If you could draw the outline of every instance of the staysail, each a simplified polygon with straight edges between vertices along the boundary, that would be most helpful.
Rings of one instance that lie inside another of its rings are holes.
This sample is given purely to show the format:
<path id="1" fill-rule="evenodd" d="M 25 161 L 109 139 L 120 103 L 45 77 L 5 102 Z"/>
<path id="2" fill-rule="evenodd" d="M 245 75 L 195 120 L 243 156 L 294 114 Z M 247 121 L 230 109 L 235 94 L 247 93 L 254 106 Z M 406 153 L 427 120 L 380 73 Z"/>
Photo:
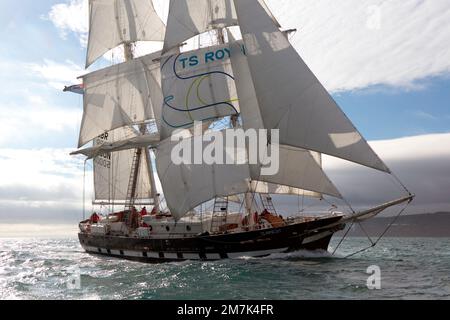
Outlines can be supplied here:
<path id="1" fill-rule="evenodd" d="M 269 183 L 260 181 L 252 180 L 251 185 L 249 191 L 251 193 L 263 194 L 278 195 L 285 195 L 304 196 L 306 197 L 322 199 L 323 195 L 319 193 L 291 187 L 283 185 Z"/>
<path id="2" fill-rule="evenodd" d="M 303 149 L 280 146 L 280 170 L 276 176 L 260 176 L 261 166 L 250 165 L 252 180 L 253 178 L 251 192 L 281 194 L 289 194 L 302 195 L 319 198 L 323 196 L 321 192 L 338 197 L 341 197 L 338 191 L 320 168 L 322 166 L 320 153 L 310 152 Z M 242 41 L 235 41 L 233 38 L 230 46 L 232 67 L 235 77 L 236 89 L 240 100 L 242 124 L 245 130 L 252 129 L 264 129 L 264 125 L 260 111 L 256 94 L 244 47 Z M 325 182 L 328 187 L 318 185 L 321 181 Z M 305 179 L 304 175 L 312 174 L 309 178 Z M 310 188 L 307 190 L 299 189 L 300 184 L 302 188 Z M 312 163 L 311 156 L 316 162 L 316 164 Z M 308 165 L 313 170 L 308 172 Z M 310 183 L 305 183 L 309 180 Z"/>
<path id="3" fill-rule="evenodd" d="M 89 36 L 86 68 L 88 67 L 109 50 L 127 42 L 146 41 L 164 41 L 165 26 L 155 11 L 151 0 L 89 0 L 90 9 Z"/>
<path id="4" fill-rule="evenodd" d="M 390 172 L 388 168 L 375 153 L 325 89 L 304 62 L 285 36 L 279 29 L 257 0 L 250 0 L 242 1 L 234 1 L 241 30 L 246 47 L 248 61 L 260 111 L 265 129 L 280 129 L 280 142 L 283 144 L 323 153 L 370 167 L 381 171 Z"/>

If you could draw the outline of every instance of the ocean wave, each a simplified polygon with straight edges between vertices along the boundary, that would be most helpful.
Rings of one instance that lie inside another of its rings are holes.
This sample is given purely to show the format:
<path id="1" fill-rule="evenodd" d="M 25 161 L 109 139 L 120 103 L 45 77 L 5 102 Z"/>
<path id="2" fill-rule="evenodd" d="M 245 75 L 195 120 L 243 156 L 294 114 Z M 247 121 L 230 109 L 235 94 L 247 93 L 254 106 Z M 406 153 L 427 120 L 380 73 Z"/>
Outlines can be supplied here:
<path id="1" fill-rule="evenodd" d="M 212 262 L 188 261 L 153 265 L 87 254 L 82 251 L 77 239 L 56 240 L 24 239 L 0 240 L 0 299 L 64 299 L 87 300 L 112 299 L 237 299 L 381 299 L 393 299 L 397 297 L 419 297 L 427 299 L 444 299 L 450 297 L 449 274 L 450 257 L 448 253 L 449 239 L 435 239 L 423 240 L 419 248 L 416 240 L 391 239 L 357 257 L 344 260 L 342 255 L 334 256 L 328 251 L 301 251 L 274 254 L 261 258 L 246 257 Z M 377 264 L 381 269 L 383 290 L 367 290 L 367 267 Z M 73 275 L 72 268 L 79 268 L 81 288 L 77 290 L 70 290 L 67 285 L 69 278 Z M 349 239 L 338 252 L 354 252 L 362 246 L 359 239 Z M 323 291 L 323 285 L 330 289 Z"/>

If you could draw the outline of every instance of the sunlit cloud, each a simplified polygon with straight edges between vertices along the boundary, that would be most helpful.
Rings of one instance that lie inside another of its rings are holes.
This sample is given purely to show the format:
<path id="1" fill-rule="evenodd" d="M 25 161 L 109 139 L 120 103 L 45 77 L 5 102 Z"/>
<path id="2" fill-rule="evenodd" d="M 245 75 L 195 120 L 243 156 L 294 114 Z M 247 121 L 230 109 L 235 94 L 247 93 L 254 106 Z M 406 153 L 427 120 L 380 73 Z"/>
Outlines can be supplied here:
<path id="1" fill-rule="evenodd" d="M 269 0 L 268 3 L 285 28 L 297 28 L 298 32 L 290 40 L 328 90 L 339 91 L 348 91 L 378 85 L 385 85 L 410 89 L 422 88 L 417 80 L 450 73 L 450 46 L 450 28 L 443 28 L 450 20 L 450 13 L 448 0 L 348 0 L 344 1 L 322 0 L 289 1 Z"/>
<path id="2" fill-rule="evenodd" d="M 66 39 L 70 31 L 80 38 L 80 43 L 84 48 L 87 44 L 88 20 L 88 1 L 78 0 L 72 0 L 68 3 L 62 3 L 54 5 L 51 9 L 47 17 L 43 17 L 52 21 L 55 26 L 59 31 L 62 38 Z"/>

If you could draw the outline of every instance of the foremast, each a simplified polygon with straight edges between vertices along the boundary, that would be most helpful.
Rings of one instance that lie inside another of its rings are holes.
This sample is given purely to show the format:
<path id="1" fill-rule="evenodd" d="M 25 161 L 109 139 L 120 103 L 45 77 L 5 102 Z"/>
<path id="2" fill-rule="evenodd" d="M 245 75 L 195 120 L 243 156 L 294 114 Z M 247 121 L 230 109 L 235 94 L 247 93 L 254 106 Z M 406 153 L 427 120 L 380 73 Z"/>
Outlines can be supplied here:
<path id="1" fill-rule="evenodd" d="M 153 59 L 161 55 L 157 53 L 151 54 L 139 60 L 135 59 L 134 48 L 139 41 L 164 41 L 165 25 L 156 13 L 152 1 L 130 0 L 105 1 L 99 0 L 89 0 L 89 35 L 86 59 L 86 69 L 110 50 L 123 45 L 124 62 L 89 73 L 81 77 L 83 81 L 79 91 L 84 97 L 83 102 L 84 110 L 78 144 L 79 148 L 93 141 L 92 154 L 82 153 L 94 161 L 94 184 L 95 194 L 93 204 L 103 206 L 110 205 L 113 212 L 115 205 L 123 205 L 130 209 L 139 201 L 139 205 L 154 205 L 154 211 L 159 212 L 160 206 L 148 141 L 149 136 L 155 143 L 159 141 L 158 134 L 148 135 L 147 123 L 156 118 L 158 102 L 152 100 L 154 96 L 158 96 L 159 84 L 158 75 L 153 72 L 156 64 Z M 121 140 L 132 142 L 133 147 L 125 147 L 118 150 L 110 149 Z"/>
<path id="2" fill-rule="evenodd" d="M 160 209 L 159 195 L 156 188 L 156 182 L 153 168 L 153 164 L 150 153 L 149 148 L 145 147 L 146 148 L 136 148 L 133 160 L 131 169 L 126 202 L 126 206 L 131 211 L 134 207 L 137 195 L 136 191 L 137 191 L 139 175 L 139 168 L 141 167 L 142 155 L 144 155 L 148 168 L 148 173 L 151 186 L 151 197 L 154 205 L 153 212 L 159 213 Z M 123 46 L 124 46 L 124 52 L 125 62 L 128 62 L 134 59 L 133 42 L 125 42 Z M 146 124 L 140 124 L 139 127 L 139 131 L 142 136 L 146 135 L 148 132 Z"/>

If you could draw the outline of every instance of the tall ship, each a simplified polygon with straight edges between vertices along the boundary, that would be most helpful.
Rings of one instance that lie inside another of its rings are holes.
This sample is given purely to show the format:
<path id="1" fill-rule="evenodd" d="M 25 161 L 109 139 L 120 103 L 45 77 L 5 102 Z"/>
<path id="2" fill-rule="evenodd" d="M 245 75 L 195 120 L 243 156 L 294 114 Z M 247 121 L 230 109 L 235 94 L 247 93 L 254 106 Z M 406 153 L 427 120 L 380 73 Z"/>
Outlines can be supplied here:
<path id="1" fill-rule="evenodd" d="M 93 168 L 94 188 L 93 211 L 79 225 L 79 242 L 88 253 L 149 262 L 192 260 L 214 260 L 244 257 L 258 257 L 300 250 L 328 250 L 333 235 L 348 225 L 372 218 L 389 208 L 409 203 L 414 197 L 405 187 L 403 197 L 363 210 L 341 209 L 333 203 L 349 203 L 323 170 L 322 155 L 334 157 L 395 176 L 369 145 L 305 63 L 289 41 L 290 30 L 284 30 L 263 0 L 170 0 L 166 24 L 157 13 L 151 0 L 89 0 L 90 22 L 86 69 L 113 48 L 123 48 L 123 62 L 83 75 L 81 84 L 64 89 L 82 94 L 84 110 L 76 155 L 82 155 Z M 310 212 L 299 204 L 307 201 L 330 205 L 321 212 Z M 279 208 L 281 200 L 300 205 L 294 214 Z M 139 56 L 143 43 L 151 43 L 160 50 Z M 216 162 L 197 158 L 198 150 L 209 153 Z M 277 164 L 277 170 L 270 172 L 269 155 Z M 251 151 L 256 143 L 259 148 L 256 158 Z M 239 138 L 244 133 L 243 143 L 231 143 Z M 241 161 L 227 161 L 233 155 Z M 185 161 L 173 160 L 177 156 Z"/>

